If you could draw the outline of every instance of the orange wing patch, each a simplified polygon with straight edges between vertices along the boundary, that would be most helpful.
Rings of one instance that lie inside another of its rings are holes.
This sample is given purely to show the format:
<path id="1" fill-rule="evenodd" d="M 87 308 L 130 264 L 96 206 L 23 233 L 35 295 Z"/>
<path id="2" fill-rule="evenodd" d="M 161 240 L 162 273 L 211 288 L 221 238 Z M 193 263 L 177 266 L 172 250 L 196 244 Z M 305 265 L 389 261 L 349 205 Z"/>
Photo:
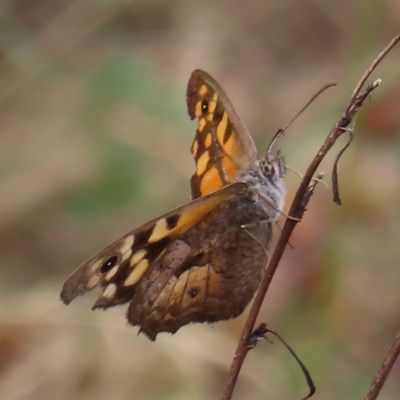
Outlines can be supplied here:
<path id="1" fill-rule="evenodd" d="M 222 88 L 205 72 L 196 69 L 192 74 L 188 84 L 187 93 L 187 105 L 190 118 L 198 120 L 198 126 L 191 150 L 196 164 L 196 172 L 191 179 L 192 199 L 206 195 L 230 183 L 235 181 L 240 171 L 250 168 L 255 163 L 257 156 L 256 148 L 247 130 L 241 122 Z"/>

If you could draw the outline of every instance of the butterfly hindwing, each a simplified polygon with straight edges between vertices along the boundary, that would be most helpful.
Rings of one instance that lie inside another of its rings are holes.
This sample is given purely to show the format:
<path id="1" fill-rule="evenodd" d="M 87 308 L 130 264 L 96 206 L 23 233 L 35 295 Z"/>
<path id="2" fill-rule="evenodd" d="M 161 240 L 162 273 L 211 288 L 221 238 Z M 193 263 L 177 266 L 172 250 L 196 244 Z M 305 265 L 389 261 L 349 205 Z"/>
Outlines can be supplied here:
<path id="1" fill-rule="evenodd" d="M 67 305 L 76 297 L 83 294 L 97 286 L 101 287 L 103 292 L 92 308 L 105 308 L 130 301 L 134 293 L 135 287 L 147 270 L 165 253 L 173 239 L 182 235 L 205 216 L 216 206 L 222 202 L 231 200 L 243 189 L 244 185 L 240 183 L 235 183 L 224 188 L 218 192 L 189 203 L 143 225 L 127 234 L 109 246 L 96 256 L 89 260 L 73 273 L 63 286 L 61 298 Z"/>
<path id="2" fill-rule="evenodd" d="M 181 326 L 195 322 L 212 322 L 233 318 L 240 314 L 249 302 L 258 286 L 263 268 L 268 258 L 267 251 L 272 233 L 271 223 L 257 224 L 263 215 L 258 205 L 244 195 L 238 195 L 235 199 L 218 204 L 198 223 L 174 240 L 163 256 L 148 270 L 136 289 L 128 309 L 127 318 L 132 325 L 140 326 L 140 331 L 145 333 L 151 340 L 155 340 L 158 332 L 176 332 Z M 237 228 L 247 224 L 247 229 Z"/>
<path id="3" fill-rule="evenodd" d="M 253 141 L 247 129 L 241 122 L 226 94 L 217 82 L 206 72 L 199 70 L 195 70 L 189 80 L 187 90 L 187 105 L 190 118 L 198 120 L 198 126 L 191 150 L 196 164 L 196 171 L 191 180 L 192 199 L 206 195 L 234 181 L 239 172 L 246 170 L 255 164 L 257 157 L 257 151 Z"/>

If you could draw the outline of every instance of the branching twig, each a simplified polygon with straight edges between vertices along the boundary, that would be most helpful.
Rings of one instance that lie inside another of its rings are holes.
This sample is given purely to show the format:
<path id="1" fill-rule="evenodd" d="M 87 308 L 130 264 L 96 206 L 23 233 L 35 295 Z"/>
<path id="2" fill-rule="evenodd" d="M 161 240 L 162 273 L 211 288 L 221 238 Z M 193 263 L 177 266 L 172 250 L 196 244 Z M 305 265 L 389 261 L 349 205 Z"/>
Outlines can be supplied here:
<path id="1" fill-rule="evenodd" d="M 364 92 L 360 94 L 361 89 L 368 78 L 375 68 L 400 39 L 400 33 L 391 40 L 391 41 L 378 55 L 363 75 L 357 85 L 351 96 L 346 108 L 337 122 L 330 131 L 328 136 L 308 168 L 298 189 L 290 208 L 289 215 L 298 219 L 303 214 L 306 206 L 310 183 L 318 167 L 323 159 L 339 137 L 345 132 L 352 121 L 357 111 L 362 105 L 366 97 L 379 85 L 380 81 L 376 81 L 369 85 Z M 255 322 L 267 291 L 291 235 L 298 222 L 293 219 L 286 219 L 286 221 L 261 283 L 250 311 L 239 342 L 231 367 L 227 384 L 222 397 L 223 400 L 230 400 L 242 365 L 246 356 L 248 350 L 247 345 L 247 341 L 253 330 Z"/>
<path id="2" fill-rule="evenodd" d="M 387 378 L 394 364 L 400 353 L 400 329 L 399 329 L 395 338 L 387 353 L 385 358 L 383 362 L 370 387 L 365 400 L 375 400 L 379 394 L 381 389 Z"/>

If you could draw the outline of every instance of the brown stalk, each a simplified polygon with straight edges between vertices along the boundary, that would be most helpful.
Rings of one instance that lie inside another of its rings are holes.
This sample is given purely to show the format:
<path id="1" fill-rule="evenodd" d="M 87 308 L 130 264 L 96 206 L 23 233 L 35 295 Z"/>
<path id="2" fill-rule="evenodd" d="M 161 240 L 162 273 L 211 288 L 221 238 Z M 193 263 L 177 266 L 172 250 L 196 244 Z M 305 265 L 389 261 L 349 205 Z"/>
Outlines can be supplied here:
<path id="1" fill-rule="evenodd" d="M 380 84 L 380 80 L 374 81 L 360 94 L 362 88 L 367 79 L 382 60 L 400 39 L 400 34 L 397 34 L 389 43 L 377 56 L 374 60 L 371 65 L 362 76 L 352 94 L 347 106 L 342 114 L 329 133 L 326 139 L 309 166 L 296 193 L 290 208 L 289 215 L 295 218 L 301 218 L 305 210 L 313 189 L 310 192 L 310 183 L 314 176 L 319 165 L 328 152 L 333 146 L 338 138 L 345 132 L 353 132 L 348 128 L 351 123 L 356 113 L 370 93 Z M 246 322 L 232 362 L 227 384 L 224 392 L 222 396 L 222 400 L 230 400 L 232 396 L 240 371 L 248 351 L 247 342 L 254 328 L 255 322 L 267 291 L 269 287 L 278 265 L 292 233 L 298 222 L 294 219 L 286 219 L 285 223 L 257 293 Z M 340 201 L 337 184 L 334 188 L 334 199 L 338 202 Z M 337 178 L 335 174 L 338 158 L 334 164 L 333 177 L 333 181 L 337 183 Z"/>
<path id="2" fill-rule="evenodd" d="M 378 396 L 383 385 L 387 379 L 392 368 L 394 364 L 400 353 L 400 327 L 395 338 L 388 351 L 383 362 L 372 383 L 364 400 L 375 400 Z"/>

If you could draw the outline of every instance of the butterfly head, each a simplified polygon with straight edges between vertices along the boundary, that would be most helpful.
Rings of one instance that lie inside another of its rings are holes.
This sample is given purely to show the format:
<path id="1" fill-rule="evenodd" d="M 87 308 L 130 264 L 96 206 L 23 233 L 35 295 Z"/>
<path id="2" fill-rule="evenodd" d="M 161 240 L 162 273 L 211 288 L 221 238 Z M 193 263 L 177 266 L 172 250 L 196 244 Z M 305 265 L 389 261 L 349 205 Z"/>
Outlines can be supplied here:
<path id="1" fill-rule="evenodd" d="M 287 170 L 285 162 L 284 157 L 280 155 L 279 151 L 275 157 L 269 154 L 265 157 L 260 160 L 259 165 L 260 170 L 262 175 L 273 184 L 276 181 L 281 181 L 286 175 Z"/>
<path id="2" fill-rule="evenodd" d="M 279 211 L 283 209 L 286 190 L 283 180 L 286 174 L 286 167 L 284 159 L 279 152 L 274 156 L 268 154 L 267 156 L 260 158 L 257 162 L 257 167 L 252 171 L 243 175 L 242 180 L 248 184 L 248 185 L 256 195 L 255 197 L 255 201 L 259 201 L 267 215 L 269 215 L 269 220 L 273 221 L 277 218 Z"/>

